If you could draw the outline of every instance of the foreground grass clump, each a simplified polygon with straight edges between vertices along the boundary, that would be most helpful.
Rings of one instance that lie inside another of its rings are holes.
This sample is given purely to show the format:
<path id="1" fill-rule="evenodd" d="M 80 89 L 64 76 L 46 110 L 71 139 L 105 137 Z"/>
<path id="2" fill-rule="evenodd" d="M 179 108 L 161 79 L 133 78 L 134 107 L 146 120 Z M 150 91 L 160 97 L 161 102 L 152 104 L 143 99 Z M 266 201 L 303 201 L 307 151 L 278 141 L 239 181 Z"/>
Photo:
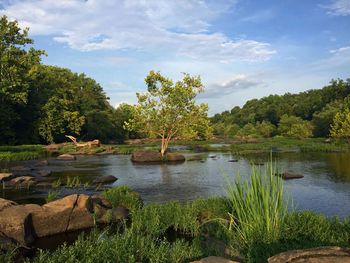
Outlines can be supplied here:
<path id="1" fill-rule="evenodd" d="M 237 179 L 233 184 L 227 179 L 227 191 L 229 200 L 233 210 L 230 214 L 231 219 L 229 228 L 233 231 L 236 238 L 237 246 L 248 254 L 254 245 L 259 242 L 268 243 L 276 242 L 280 238 L 281 234 L 284 230 L 284 221 L 288 213 L 288 203 L 284 201 L 283 183 L 282 178 L 275 176 L 275 170 L 272 163 L 262 172 L 252 167 L 252 174 L 249 180 L 242 181 L 240 175 L 237 175 Z"/>
<path id="2" fill-rule="evenodd" d="M 14 161 L 29 160 L 38 159 L 44 156 L 46 154 L 42 145 L 22 145 L 20 146 L 0 146 L 0 161 Z"/>

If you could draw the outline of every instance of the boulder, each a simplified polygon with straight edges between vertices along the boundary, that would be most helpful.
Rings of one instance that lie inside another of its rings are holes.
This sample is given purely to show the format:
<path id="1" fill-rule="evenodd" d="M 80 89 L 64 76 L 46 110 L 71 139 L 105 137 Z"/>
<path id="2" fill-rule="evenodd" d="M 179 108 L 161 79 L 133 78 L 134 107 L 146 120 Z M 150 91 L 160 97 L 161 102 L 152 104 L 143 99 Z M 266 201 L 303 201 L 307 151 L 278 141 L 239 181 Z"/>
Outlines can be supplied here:
<path id="1" fill-rule="evenodd" d="M 13 201 L 1 198 L 0 199 L 0 212 L 5 209 L 10 207 L 13 206 L 17 205 L 17 203 L 13 202 Z"/>
<path id="2" fill-rule="evenodd" d="M 16 177 L 14 175 L 13 173 L 0 173 L 0 182 L 3 182 L 8 181 Z"/>
<path id="3" fill-rule="evenodd" d="M 104 176 L 97 178 L 93 181 L 96 184 L 107 184 L 115 182 L 117 179 L 118 181 L 118 178 L 114 176 L 110 175 L 106 176 Z"/>
<path id="4" fill-rule="evenodd" d="M 183 155 L 174 153 L 168 153 L 165 158 L 166 158 L 167 161 L 174 162 L 183 162 L 185 161 L 185 157 Z"/>
<path id="5" fill-rule="evenodd" d="M 35 230 L 37 237 L 42 237 L 51 235 L 59 233 L 63 233 L 67 231 L 69 224 L 70 217 L 78 199 L 78 195 L 74 194 L 52 202 L 46 204 L 42 206 L 40 210 L 33 212 L 33 226 Z"/>
<path id="6" fill-rule="evenodd" d="M 227 162 L 238 162 L 238 159 L 231 159 Z"/>
<path id="7" fill-rule="evenodd" d="M 293 250 L 281 253 L 272 257 L 268 258 L 268 263 L 284 263 L 288 262 L 299 263 L 330 263 L 328 262 L 337 263 L 350 263 L 350 248 L 330 247 L 319 247 L 317 248 L 308 249 L 300 250 Z"/>
<path id="8" fill-rule="evenodd" d="M 224 258 L 215 256 L 208 256 L 210 257 L 203 258 L 197 261 L 193 261 L 190 263 L 240 263 L 237 261 L 233 261 L 229 259 Z"/>
<path id="9" fill-rule="evenodd" d="M 180 154 L 170 153 L 166 154 L 163 158 L 159 152 L 151 151 L 136 151 L 132 153 L 131 159 L 133 162 L 146 163 L 154 163 L 165 162 L 169 161 L 170 162 L 181 162 L 185 161 L 185 157 L 184 156 Z"/>
<path id="10" fill-rule="evenodd" d="M 36 238 L 44 237 L 93 227 L 96 223 L 103 224 L 113 221 L 119 220 L 128 217 L 129 211 L 125 208 L 120 207 L 111 210 L 112 206 L 109 202 L 100 196 L 95 195 L 91 197 L 83 194 L 80 195 L 74 194 L 46 204 L 42 206 L 30 204 L 28 205 L 18 205 L 15 203 L 4 199 L 0 199 L 0 232 L 7 238 L 13 239 L 23 245 L 28 246 L 32 244 Z"/>
<path id="11" fill-rule="evenodd" d="M 64 154 L 60 155 L 55 159 L 60 160 L 67 161 L 76 160 L 76 157 L 70 154 Z"/>
<path id="12" fill-rule="evenodd" d="M 277 174 L 275 175 L 282 177 L 282 179 L 286 180 L 295 179 L 299 179 L 305 177 L 301 174 L 299 174 L 288 172 L 283 172 L 285 173 Z"/>
<path id="13" fill-rule="evenodd" d="M 5 236 L 11 239 L 13 239 L 22 244 L 26 246 L 30 246 L 34 242 L 35 238 L 35 233 L 32 222 L 32 212 L 37 210 L 41 210 L 41 207 L 38 205 L 34 205 L 12 205 L 0 211 L 0 232 Z"/>

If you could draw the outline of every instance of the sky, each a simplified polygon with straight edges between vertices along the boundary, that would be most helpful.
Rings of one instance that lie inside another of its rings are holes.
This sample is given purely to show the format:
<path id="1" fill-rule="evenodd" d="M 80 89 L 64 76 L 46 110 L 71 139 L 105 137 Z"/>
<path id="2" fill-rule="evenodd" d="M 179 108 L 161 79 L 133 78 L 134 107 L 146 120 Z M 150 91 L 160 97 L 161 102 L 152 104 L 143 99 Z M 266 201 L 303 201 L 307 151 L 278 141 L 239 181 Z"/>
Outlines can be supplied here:
<path id="1" fill-rule="evenodd" d="M 136 92 L 146 92 L 144 80 L 150 70 L 160 71 L 163 75 L 176 80 L 181 79 L 184 72 L 194 75 L 200 75 L 206 91 L 198 96 L 198 102 L 208 103 L 210 115 L 242 105 L 248 100 L 274 94 L 295 93 L 327 85 L 331 79 L 345 79 L 350 77 L 350 0 L 175 0 L 0 0 L 0 15 L 7 15 L 9 19 L 17 19 L 21 27 L 30 27 L 29 34 L 35 43 L 35 48 L 47 50 L 48 57 L 43 57 L 43 63 L 69 68 L 75 72 L 84 73 L 101 84 L 109 97 L 112 105 L 116 106 L 123 102 L 136 103 Z"/>

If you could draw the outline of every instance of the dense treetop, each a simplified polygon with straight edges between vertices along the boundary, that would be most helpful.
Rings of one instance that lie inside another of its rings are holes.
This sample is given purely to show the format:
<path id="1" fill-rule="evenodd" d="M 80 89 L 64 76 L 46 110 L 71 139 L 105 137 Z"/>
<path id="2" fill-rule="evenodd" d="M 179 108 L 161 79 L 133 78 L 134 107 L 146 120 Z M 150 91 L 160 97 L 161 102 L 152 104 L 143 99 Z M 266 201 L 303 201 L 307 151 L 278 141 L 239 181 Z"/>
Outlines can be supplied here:
<path id="1" fill-rule="evenodd" d="M 304 132 L 309 137 L 313 135 L 319 137 L 324 137 L 330 135 L 330 127 L 337 112 L 341 111 L 346 103 L 350 108 L 350 79 L 345 80 L 332 80 L 329 85 L 321 89 L 317 89 L 311 90 L 297 94 L 272 95 L 258 99 L 248 100 L 243 107 L 234 107 L 229 111 L 225 111 L 212 117 L 212 122 L 215 126 L 215 133 L 219 135 L 235 136 L 240 131 L 245 135 L 260 135 L 259 131 L 249 130 L 249 123 L 253 127 L 262 123 L 273 125 L 276 129 L 272 134 L 288 135 L 295 137 L 300 137 Z M 285 125 L 289 126 L 290 131 L 287 131 Z M 294 123 L 294 127 L 289 123 Z"/>

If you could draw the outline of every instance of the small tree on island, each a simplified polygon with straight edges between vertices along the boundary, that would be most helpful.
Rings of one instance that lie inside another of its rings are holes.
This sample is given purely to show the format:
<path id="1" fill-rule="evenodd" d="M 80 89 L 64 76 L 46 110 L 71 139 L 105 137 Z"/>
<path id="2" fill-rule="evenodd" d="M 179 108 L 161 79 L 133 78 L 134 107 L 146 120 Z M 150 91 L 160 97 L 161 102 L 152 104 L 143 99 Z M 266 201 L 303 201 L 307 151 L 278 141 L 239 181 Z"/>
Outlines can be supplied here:
<path id="1" fill-rule="evenodd" d="M 204 89 L 199 76 L 193 77 L 185 73 L 182 80 L 178 81 L 174 84 L 172 80 L 163 76 L 158 72 L 151 71 L 145 79 L 148 89 L 146 93 L 136 93 L 138 101 L 138 103 L 134 108 L 133 118 L 124 124 L 131 131 L 135 131 L 146 134 L 151 138 L 161 138 L 161 144 L 160 151 L 162 158 L 166 153 L 171 139 L 178 137 L 189 139 L 198 138 L 206 139 L 211 136 L 212 130 L 209 120 L 207 116 L 208 105 L 203 103 L 198 105 L 194 102 L 196 97 Z"/>

